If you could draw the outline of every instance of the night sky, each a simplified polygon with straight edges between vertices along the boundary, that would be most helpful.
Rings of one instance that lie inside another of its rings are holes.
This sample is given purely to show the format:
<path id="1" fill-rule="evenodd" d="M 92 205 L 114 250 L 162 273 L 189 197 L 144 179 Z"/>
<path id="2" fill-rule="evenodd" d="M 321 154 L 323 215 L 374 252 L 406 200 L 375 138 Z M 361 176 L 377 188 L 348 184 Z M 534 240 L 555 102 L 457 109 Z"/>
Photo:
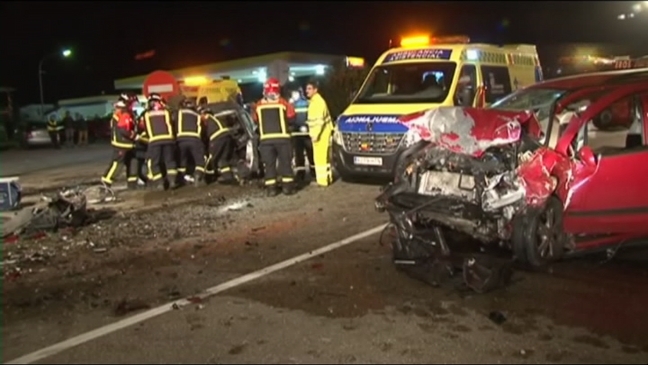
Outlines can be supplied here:
<path id="1" fill-rule="evenodd" d="M 78 2 L 5 1 L 0 4 L 3 55 L 0 85 L 15 87 L 18 91 L 15 99 L 22 104 L 39 102 L 38 79 L 38 62 L 44 55 L 70 47 L 74 53 L 70 59 L 50 58 L 44 64 L 44 86 L 46 103 L 66 98 L 112 93 L 112 81 L 117 78 L 145 74 L 156 69 L 171 69 L 279 51 L 300 51 L 364 56 L 372 60 L 387 48 L 390 38 L 398 42 L 401 35 L 414 32 L 446 35 L 453 34 L 468 34 L 473 41 L 494 42 L 523 42 L 541 45 L 565 42 L 628 42 L 633 39 L 648 44 L 648 20 L 618 21 L 615 16 L 631 7 L 632 2 L 529 2 L 523 1 L 399 2 L 251 2 L 134 1 L 112 2 L 108 1 Z M 136 62 L 134 55 L 155 49 L 155 57 Z"/>

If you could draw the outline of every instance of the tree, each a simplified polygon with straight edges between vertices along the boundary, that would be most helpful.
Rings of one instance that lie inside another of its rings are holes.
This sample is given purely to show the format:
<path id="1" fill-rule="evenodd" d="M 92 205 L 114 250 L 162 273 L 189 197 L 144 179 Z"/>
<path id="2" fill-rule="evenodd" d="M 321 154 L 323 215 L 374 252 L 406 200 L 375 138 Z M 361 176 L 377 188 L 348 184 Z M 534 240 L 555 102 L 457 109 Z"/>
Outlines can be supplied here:
<path id="1" fill-rule="evenodd" d="M 326 75 L 321 81 L 320 88 L 320 92 L 326 101 L 332 117 L 337 118 L 350 103 L 355 93 L 359 90 L 369 71 L 369 68 L 348 68 L 345 63 L 340 63 L 332 66 L 328 71 Z"/>

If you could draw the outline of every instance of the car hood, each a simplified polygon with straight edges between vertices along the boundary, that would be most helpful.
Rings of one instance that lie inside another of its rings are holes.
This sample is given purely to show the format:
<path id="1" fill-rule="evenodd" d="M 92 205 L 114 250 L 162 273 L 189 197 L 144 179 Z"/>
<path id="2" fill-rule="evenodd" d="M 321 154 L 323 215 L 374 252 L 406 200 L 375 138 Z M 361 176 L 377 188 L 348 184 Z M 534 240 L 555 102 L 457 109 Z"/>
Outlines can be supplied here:
<path id="1" fill-rule="evenodd" d="M 422 140 L 426 140 L 450 151 L 479 157 L 490 147 L 506 145 L 519 141 L 523 133 L 527 133 L 539 139 L 541 132 L 541 127 L 534 114 L 528 111 L 507 111 L 503 110 L 460 107 L 440 107 L 400 117 L 398 121 L 408 127 L 405 139 L 407 146 Z"/>

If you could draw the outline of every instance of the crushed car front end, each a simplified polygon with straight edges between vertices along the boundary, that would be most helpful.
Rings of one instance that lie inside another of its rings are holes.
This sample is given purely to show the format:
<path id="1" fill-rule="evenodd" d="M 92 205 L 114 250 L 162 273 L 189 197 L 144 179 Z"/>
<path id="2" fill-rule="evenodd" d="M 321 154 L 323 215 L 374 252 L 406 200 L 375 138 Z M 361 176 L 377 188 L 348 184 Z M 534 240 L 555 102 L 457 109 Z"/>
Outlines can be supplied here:
<path id="1" fill-rule="evenodd" d="M 443 268 L 433 275 L 446 271 L 451 259 L 451 248 L 445 237 L 446 232 L 460 232 L 486 245 L 510 242 L 513 219 L 530 207 L 541 204 L 555 187 L 553 179 L 545 179 L 544 164 L 530 164 L 537 167 L 529 170 L 529 163 L 538 156 L 540 126 L 533 113 L 454 107 L 444 107 L 404 117 L 400 120 L 410 128 L 406 137 L 408 147 L 398 162 L 395 181 L 387 186 L 376 200 L 376 208 L 389 214 L 393 231 L 394 259 L 396 264 L 419 266 L 422 261 L 434 261 Z M 464 274 L 485 269 L 476 264 L 474 255 L 464 260 Z M 478 282 L 473 285 L 475 290 L 484 290 L 495 283 Z M 542 179 L 535 179 L 533 173 L 542 174 Z"/>

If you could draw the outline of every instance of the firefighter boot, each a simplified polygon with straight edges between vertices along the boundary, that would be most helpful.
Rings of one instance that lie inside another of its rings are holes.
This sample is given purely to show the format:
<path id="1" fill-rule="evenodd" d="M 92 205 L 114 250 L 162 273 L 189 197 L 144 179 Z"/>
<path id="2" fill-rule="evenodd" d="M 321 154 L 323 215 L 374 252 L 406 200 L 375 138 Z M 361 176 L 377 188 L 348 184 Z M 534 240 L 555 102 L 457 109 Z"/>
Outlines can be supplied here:
<path id="1" fill-rule="evenodd" d="M 281 190 L 275 185 L 270 185 L 272 186 L 267 186 L 265 187 L 266 191 L 266 196 L 269 197 L 275 197 L 280 194 Z"/>
<path id="2" fill-rule="evenodd" d="M 205 175 L 199 172 L 195 172 L 193 176 L 194 181 L 193 184 L 196 187 L 200 187 L 205 185 Z"/>
<path id="3" fill-rule="evenodd" d="M 157 179 L 159 180 L 149 180 L 147 186 L 150 190 L 154 191 L 163 190 L 164 186 L 164 181 L 161 179 Z"/>
<path id="4" fill-rule="evenodd" d="M 173 190 L 178 187 L 178 176 L 174 174 L 171 174 L 167 176 L 168 189 L 171 190 Z"/>
<path id="5" fill-rule="evenodd" d="M 301 171 L 297 171 L 295 175 L 295 182 L 300 185 L 304 185 L 306 181 L 306 175 L 305 170 L 299 170 Z"/>
<path id="6" fill-rule="evenodd" d="M 231 185 L 236 183 L 237 181 L 234 175 L 231 171 L 229 171 L 222 174 L 218 177 L 217 182 L 220 184 Z"/>
<path id="7" fill-rule="evenodd" d="M 291 195 L 295 194 L 296 191 L 295 186 L 293 182 L 289 182 L 291 183 L 283 183 L 282 186 L 282 191 L 284 195 Z"/>

